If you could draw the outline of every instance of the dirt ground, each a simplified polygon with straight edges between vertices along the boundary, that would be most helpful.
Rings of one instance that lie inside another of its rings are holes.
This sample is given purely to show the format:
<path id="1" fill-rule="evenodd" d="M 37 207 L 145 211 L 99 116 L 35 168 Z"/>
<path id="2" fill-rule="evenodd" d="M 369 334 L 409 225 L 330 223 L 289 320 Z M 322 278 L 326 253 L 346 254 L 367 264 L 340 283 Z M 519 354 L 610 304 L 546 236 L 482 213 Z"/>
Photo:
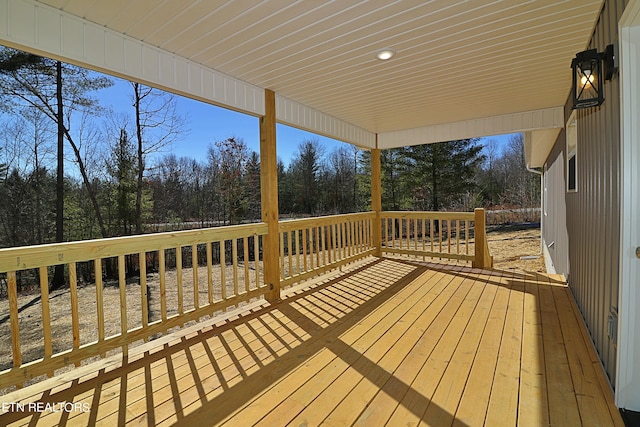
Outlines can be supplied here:
<path id="1" fill-rule="evenodd" d="M 489 227 L 487 234 L 489 249 L 494 258 L 494 269 L 545 272 L 544 261 L 540 253 L 540 230 L 537 223 Z M 19 318 L 23 363 L 42 358 L 42 308 L 36 295 L 19 295 L 18 304 L 22 309 Z M 72 339 L 69 289 L 64 289 L 50 293 L 51 325 L 54 353 L 72 348 Z M 78 287 L 78 296 L 80 309 L 80 344 L 86 344 L 97 340 L 97 323 L 96 290 L 93 284 Z M 103 296 L 105 315 L 105 333 L 107 337 L 120 332 L 120 296 L 117 283 L 104 283 Z M 9 328 L 9 306 L 7 298 L 0 301 L 0 371 L 11 367 L 11 336 Z M 137 279 L 127 283 L 127 315 L 129 328 L 140 326 L 142 322 L 141 315 L 142 311 L 140 293 L 141 289 Z M 160 294 L 158 274 L 148 274 L 149 307 L 152 321 L 160 317 Z M 167 313 L 170 316 L 178 311 L 176 277 L 176 271 L 167 271 L 166 275 L 167 287 L 166 291 Z M 184 285 L 183 304 L 186 311 L 194 308 L 194 295 L 192 270 L 185 267 L 183 281 Z M 238 274 L 241 288 L 255 289 L 255 268 L 259 270 L 259 280 L 262 281 L 261 266 L 252 262 L 247 270 L 250 283 L 244 284 L 245 273 L 243 265 L 239 266 Z M 208 300 L 207 274 L 206 267 L 198 268 L 198 280 L 199 284 L 197 293 L 200 304 L 206 304 Z M 228 296 L 235 293 L 232 280 L 233 272 L 227 270 L 226 277 Z M 217 266 L 212 273 L 214 281 L 220 282 L 220 270 Z M 214 299 L 220 299 L 219 289 L 213 294 Z M 11 389 L 0 390 L 0 395 L 4 394 Z"/>
<path id="2" fill-rule="evenodd" d="M 487 230 L 487 238 L 490 252 L 494 258 L 494 269 L 511 269 L 523 271 L 538 272 L 546 272 L 544 258 L 541 253 L 541 234 L 539 224 L 536 223 L 532 224 L 526 224 L 504 225 L 492 227 Z"/>

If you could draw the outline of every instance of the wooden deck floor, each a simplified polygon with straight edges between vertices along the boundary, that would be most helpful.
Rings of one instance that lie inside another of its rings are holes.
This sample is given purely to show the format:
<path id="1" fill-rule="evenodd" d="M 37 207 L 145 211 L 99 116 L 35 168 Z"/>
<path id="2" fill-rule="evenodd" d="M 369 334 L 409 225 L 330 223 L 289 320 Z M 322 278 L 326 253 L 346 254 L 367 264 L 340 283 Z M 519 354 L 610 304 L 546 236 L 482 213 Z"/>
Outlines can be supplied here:
<path id="1" fill-rule="evenodd" d="M 147 345 L 145 354 L 132 355 L 127 364 L 112 360 L 102 362 L 100 373 L 89 367 L 1 397 L 0 402 L 72 402 L 85 405 L 74 411 L 28 413 L 28 407 L 0 415 L 0 425 L 183 425 L 274 426 L 355 425 L 512 426 L 519 425 L 596 426 L 623 425 L 599 365 L 566 286 L 544 276 L 534 277 L 512 272 L 484 271 L 460 267 L 414 264 L 388 259 L 369 262 L 346 276 L 286 292 L 286 299 L 278 305 L 254 308 L 252 312 L 215 328 L 203 323 L 183 336 L 163 339 L 164 345 Z"/>

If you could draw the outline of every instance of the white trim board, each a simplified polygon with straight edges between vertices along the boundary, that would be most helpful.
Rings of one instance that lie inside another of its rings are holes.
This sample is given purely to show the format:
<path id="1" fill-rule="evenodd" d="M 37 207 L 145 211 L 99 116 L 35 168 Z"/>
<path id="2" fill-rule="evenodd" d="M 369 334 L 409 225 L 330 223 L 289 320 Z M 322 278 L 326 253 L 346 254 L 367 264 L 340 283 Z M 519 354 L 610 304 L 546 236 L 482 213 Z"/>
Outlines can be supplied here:
<path id="1" fill-rule="evenodd" d="M 381 149 L 400 147 L 412 144 L 420 144 L 433 143 L 470 138 L 533 131 L 547 129 L 560 129 L 564 127 L 564 107 L 559 106 L 550 108 L 501 115 L 465 121 L 447 123 L 431 126 L 392 132 L 379 133 L 378 144 Z M 542 155 L 541 159 L 546 159 L 546 155 Z"/>
<path id="2" fill-rule="evenodd" d="M 376 148 L 376 135 L 373 133 L 336 118 L 325 113 L 302 104 L 282 96 L 276 94 L 276 120 L 280 123 L 298 128 L 339 140 L 351 143 L 361 148 L 370 149 Z"/>
<path id="3" fill-rule="evenodd" d="M 143 42 L 32 0 L 0 0 L 0 44 L 61 60 L 73 64 L 153 86 L 171 92 L 254 115 L 264 115 L 264 90 L 260 88 L 167 52 Z"/>
<path id="4" fill-rule="evenodd" d="M 636 258 L 635 251 L 640 244 L 640 163 L 640 129 L 637 118 L 640 117 L 640 0 L 630 0 L 620 20 L 619 35 L 620 44 L 621 144 L 621 179 L 620 280 L 618 318 L 618 334 L 615 400 L 618 407 L 640 412 L 640 260 Z"/>

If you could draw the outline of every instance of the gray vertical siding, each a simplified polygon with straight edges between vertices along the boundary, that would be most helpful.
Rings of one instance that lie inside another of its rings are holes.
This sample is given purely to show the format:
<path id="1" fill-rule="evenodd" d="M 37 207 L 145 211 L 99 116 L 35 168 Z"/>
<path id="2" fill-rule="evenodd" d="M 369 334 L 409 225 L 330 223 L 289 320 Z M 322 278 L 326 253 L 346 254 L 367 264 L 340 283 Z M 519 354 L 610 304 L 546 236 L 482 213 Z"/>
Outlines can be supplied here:
<path id="1" fill-rule="evenodd" d="M 544 185 L 545 194 L 544 198 L 543 221 L 543 242 L 553 263 L 553 270 L 559 274 L 564 274 L 567 278 L 570 274 L 570 267 L 568 254 L 569 250 L 569 241 L 566 223 L 567 212 L 565 196 L 566 192 L 565 180 L 566 176 L 565 135 L 564 129 L 560 134 L 545 166 Z"/>
<path id="2" fill-rule="evenodd" d="M 620 113 L 619 80 L 617 76 L 605 84 L 605 103 L 599 107 L 577 111 L 578 145 L 578 162 L 577 193 L 567 193 L 565 180 L 549 183 L 548 191 L 556 198 L 563 192 L 566 206 L 566 218 L 562 217 L 561 206 L 549 207 L 544 238 L 547 244 L 557 239 L 555 251 L 550 251 L 558 272 L 568 274 L 569 284 L 588 327 L 597 350 L 612 384 L 615 378 L 616 364 L 616 348 L 608 333 L 608 316 L 612 307 L 617 307 L 618 301 L 619 274 L 620 190 L 619 168 L 620 164 Z M 616 43 L 618 39 L 618 22 L 626 4 L 627 0 L 607 0 L 604 5 L 589 47 L 603 51 L 608 44 Z M 558 177 L 557 168 L 561 166 L 566 169 L 564 162 L 566 158 L 565 137 L 563 131 L 547 161 L 547 178 Z M 562 230 L 565 223 L 568 239 L 565 246 Z M 568 102 L 565 115 L 567 120 L 572 111 Z"/>

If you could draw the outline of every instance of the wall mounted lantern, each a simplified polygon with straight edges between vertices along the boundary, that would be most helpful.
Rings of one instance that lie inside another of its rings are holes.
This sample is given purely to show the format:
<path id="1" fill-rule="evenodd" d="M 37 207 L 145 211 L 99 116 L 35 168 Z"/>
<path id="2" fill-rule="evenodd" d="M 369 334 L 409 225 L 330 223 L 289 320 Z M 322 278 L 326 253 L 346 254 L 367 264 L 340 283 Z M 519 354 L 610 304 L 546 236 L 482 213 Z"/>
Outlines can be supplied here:
<path id="1" fill-rule="evenodd" d="M 608 45 L 604 52 L 597 52 L 597 48 L 577 53 L 571 64 L 573 75 L 573 109 L 589 108 L 601 105 L 604 101 L 604 80 L 611 80 L 617 69 L 616 64 L 616 56 L 614 52 L 614 45 Z"/>

